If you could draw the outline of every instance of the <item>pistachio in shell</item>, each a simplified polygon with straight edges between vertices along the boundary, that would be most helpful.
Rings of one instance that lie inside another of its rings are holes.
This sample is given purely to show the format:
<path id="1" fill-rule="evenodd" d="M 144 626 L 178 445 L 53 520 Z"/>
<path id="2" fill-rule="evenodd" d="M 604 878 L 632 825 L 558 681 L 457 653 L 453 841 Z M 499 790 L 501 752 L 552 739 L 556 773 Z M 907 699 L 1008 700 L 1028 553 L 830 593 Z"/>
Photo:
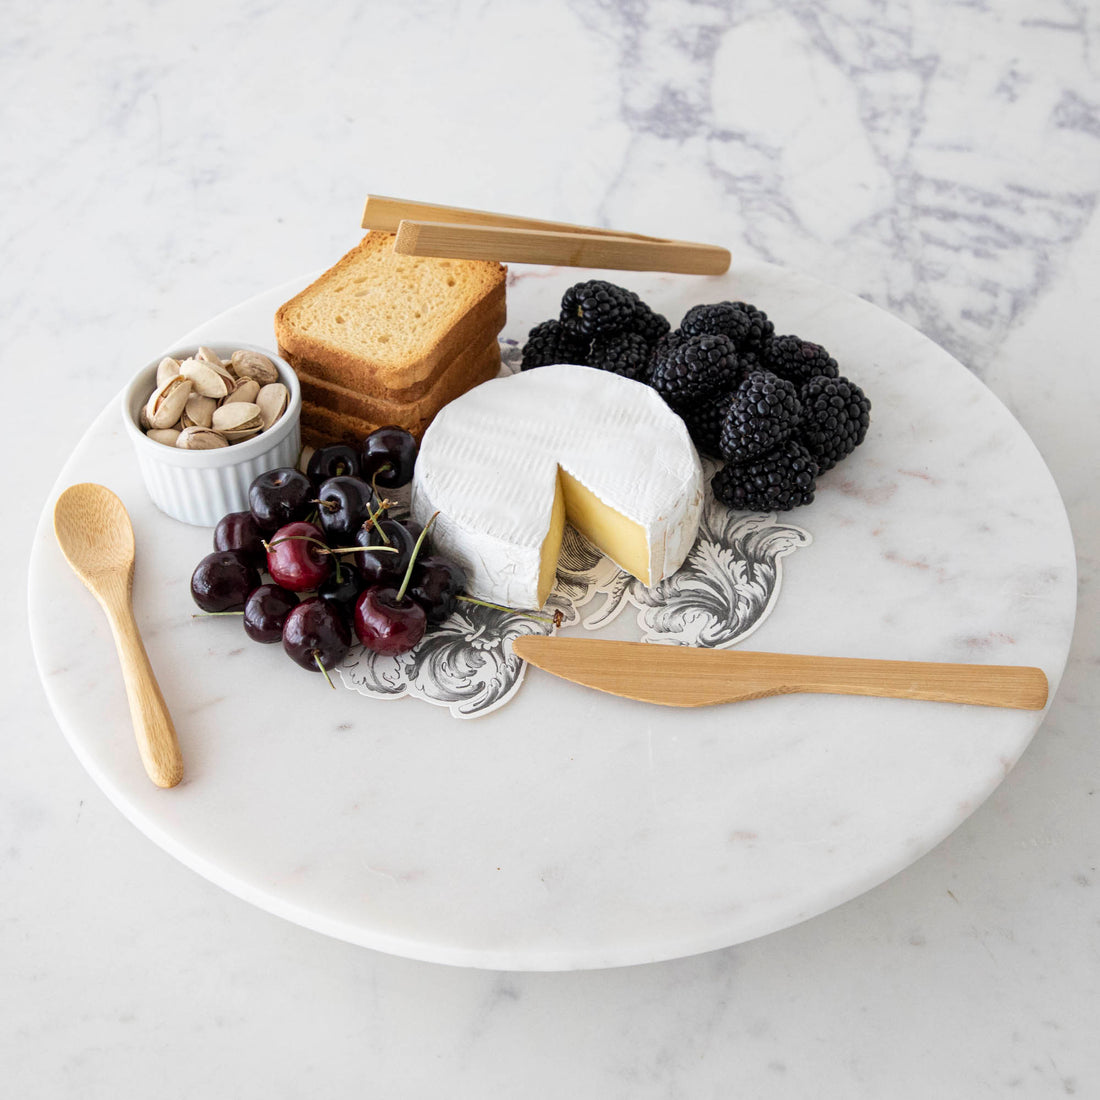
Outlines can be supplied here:
<path id="1" fill-rule="evenodd" d="M 229 393 L 230 384 L 211 364 L 192 358 L 183 361 L 180 366 L 180 374 L 192 381 L 195 392 L 202 396 L 211 398 L 217 401 L 222 399 Z"/>
<path id="2" fill-rule="evenodd" d="M 196 426 L 207 428 L 211 428 L 213 413 L 218 404 L 215 399 L 193 392 L 186 403 L 181 419 L 185 427 Z"/>
<path id="3" fill-rule="evenodd" d="M 235 379 L 231 390 L 224 400 L 223 404 L 238 402 L 254 403 L 261 387 L 255 379 L 249 378 Z"/>
<path id="4" fill-rule="evenodd" d="M 234 402 L 220 405 L 214 412 L 212 419 L 212 427 L 219 432 L 248 432 L 262 429 L 262 416 L 258 405 L 250 402 Z"/>
<path id="5" fill-rule="evenodd" d="M 226 380 L 230 388 L 236 380 L 236 376 L 232 372 L 224 360 L 211 348 L 201 345 L 196 352 L 195 358 L 207 363 L 220 375 Z"/>
<path id="6" fill-rule="evenodd" d="M 167 356 L 163 358 L 158 366 L 156 376 L 156 386 L 159 387 L 171 378 L 178 376 L 180 373 L 180 363 L 173 357 Z"/>
<path id="7" fill-rule="evenodd" d="M 211 347 L 200 345 L 194 357 L 215 367 L 225 369 L 225 363 L 218 354 Z"/>
<path id="8" fill-rule="evenodd" d="M 228 446 L 229 442 L 222 433 L 196 425 L 183 429 L 179 434 L 175 444 L 178 448 L 199 450 L 214 449 Z"/>
<path id="9" fill-rule="evenodd" d="M 171 428 L 179 421 L 192 391 L 192 382 L 181 374 L 169 379 L 155 390 L 146 406 L 147 417 L 151 428 Z"/>
<path id="10" fill-rule="evenodd" d="M 270 428 L 285 412 L 289 403 L 289 391 L 281 381 L 263 386 L 259 391 L 256 398 L 256 403 L 261 412 L 263 430 Z"/>
<path id="11" fill-rule="evenodd" d="M 258 352 L 244 349 L 239 349 L 233 352 L 230 363 L 230 368 L 238 378 L 251 378 L 263 385 L 275 382 L 279 380 L 278 370 L 268 357 Z"/>
<path id="12" fill-rule="evenodd" d="M 175 428 L 167 428 L 165 429 L 151 429 L 146 433 L 148 438 L 155 442 L 170 446 L 175 446 L 181 431 Z"/>

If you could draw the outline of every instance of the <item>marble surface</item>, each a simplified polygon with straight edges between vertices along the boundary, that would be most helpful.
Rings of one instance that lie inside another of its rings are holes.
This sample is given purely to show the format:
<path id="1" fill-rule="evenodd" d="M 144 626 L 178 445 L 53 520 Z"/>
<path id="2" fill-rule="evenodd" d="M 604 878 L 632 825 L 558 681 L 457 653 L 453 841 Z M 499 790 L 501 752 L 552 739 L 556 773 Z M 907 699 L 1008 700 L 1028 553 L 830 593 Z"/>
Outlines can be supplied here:
<path id="1" fill-rule="evenodd" d="M 201 874 L 263 908 L 338 938 L 411 958 L 462 966 L 531 971 L 601 968 L 667 960 L 748 940 L 806 919 L 862 892 L 902 869 L 955 828 L 1008 773 L 1044 717 L 1041 712 L 876 699 L 800 695 L 684 712 L 599 695 L 533 670 L 505 707 L 468 724 L 421 700 L 365 699 L 289 668 L 280 648 L 248 644 L 236 621 L 196 621 L 186 580 L 210 545 L 210 529 L 180 525 L 148 501 L 117 400 L 96 420 L 62 471 L 56 491 L 83 478 L 112 486 L 130 511 L 139 553 L 133 598 L 154 666 L 173 712 L 184 759 L 184 781 L 168 796 L 150 785 L 135 754 L 107 626 L 54 545 L 49 500 L 36 538 L 29 581 L 32 641 L 47 695 L 73 750 L 104 792 L 145 834 Z M 738 293 L 768 306 L 777 322 L 823 341 L 874 398 L 874 424 L 858 451 L 820 479 L 813 507 L 754 518 L 779 540 L 802 537 L 783 565 L 752 647 L 782 651 L 1039 666 L 1056 692 L 1072 633 L 1076 596 L 1073 548 L 1061 499 L 1033 444 L 986 387 L 926 338 L 865 301 L 770 265 L 738 265 L 722 278 L 626 275 L 643 298 L 679 317 L 701 296 L 723 301 Z M 277 308 L 293 292 L 283 285 L 183 337 L 188 346 L 262 342 Z M 539 279 L 513 284 L 504 341 L 517 340 L 551 311 L 578 272 L 539 270 Z M 640 637 L 638 620 L 623 614 L 601 636 Z M 767 555 L 748 563 L 732 542 L 727 551 L 764 586 Z M 503 645 L 503 633 L 479 626 L 476 645 Z M 586 633 L 571 617 L 563 634 Z"/>
<path id="2" fill-rule="evenodd" d="M 4 638 L 5 720 L 0 762 L 0 1064 L 15 1096 L 353 1095 L 368 1087 L 385 1095 L 854 1096 L 1094 1095 L 1100 1088 L 1093 1022 L 1098 1007 L 1096 750 L 1098 517 L 1093 423 L 1100 400 L 1090 352 L 1098 298 L 1100 111 L 1097 12 L 1081 2 L 754 3 L 329 4 L 306 20 L 295 5 L 32 4 L 15 0 L 0 33 L 5 134 L 0 186 L 6 264 L 0 278 L 8 401 L 37 411 L 47 378 L 49 413 L 10 417 L 14 533 L 4 546 L 5 573 L 22 589 L 35 521 L 72 448 L 133 367 L 198 323 L 259 290 L 328 264 L 350 243 L 368 190 L 720 242 L 744 256 L 800 269 L 891 310 L 969 365 L 1030 433 L 1063 494 L 1078 552 L 1077 630 L 1059 692 L 1027 751 L 987 802 L 930 853 L 882 886 L 807 922 L 735 948 L 648 966 L 556 975 L 471 971 L 403 960 L 326 938 L 250 907 L 182 866 L 135 830 L 94 785 L 58 731 L 28 652 L 22 594 Z"/>

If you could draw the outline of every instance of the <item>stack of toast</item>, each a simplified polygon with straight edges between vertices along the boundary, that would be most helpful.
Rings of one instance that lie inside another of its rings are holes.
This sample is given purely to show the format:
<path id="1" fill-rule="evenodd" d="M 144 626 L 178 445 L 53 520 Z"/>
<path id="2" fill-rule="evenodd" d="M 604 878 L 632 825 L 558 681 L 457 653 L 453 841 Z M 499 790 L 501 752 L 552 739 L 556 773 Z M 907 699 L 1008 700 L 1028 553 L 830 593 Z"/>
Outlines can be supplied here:
<path id="1" fill-rule="evenodd" d="M 500 372 L 498 335 L 506 320 L 505 268 L 494 262 L 407 256 L 393 253 L 394 235 L 372 231 L 352 250 L 302 292 L 280 307 L 275 316 L 275 333 L 280 353 L 298 373 L 302 394 L 302 432 L 304 442 L 316 446 L 335 441 L 359 442 L 378 426 L 398 425 L 418 438 L 444 404 Z"/>

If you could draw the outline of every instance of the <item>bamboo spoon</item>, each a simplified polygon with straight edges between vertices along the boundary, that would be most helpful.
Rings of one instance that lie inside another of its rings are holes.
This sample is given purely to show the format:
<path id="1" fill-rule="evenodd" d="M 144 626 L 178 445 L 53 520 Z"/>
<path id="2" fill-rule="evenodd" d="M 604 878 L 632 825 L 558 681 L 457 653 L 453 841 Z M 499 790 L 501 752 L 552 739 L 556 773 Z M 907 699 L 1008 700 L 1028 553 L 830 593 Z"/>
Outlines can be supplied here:
<path id="1" fill-rule="evenodd" d="M 796 655 L 529 635 L 513 640 L 513 650 L 520 658 L 559 677 L 615 695 L 672 706 L 691 707 L 803 692 L 888 697 L 1040 710 L 1047 702 L 1048 686 L 1043 670 L 1032 667 L 937 663 Z"/>
<path id="2" fill-rule="evenodd" d="M 54 508 L 54 529 L 59 545 L 70 566 L 104 609 L 113 633 L 123 673 L 138 748 L 147 774 L 158 787 L 174 787 L 182 778 L 183 766 L 175 729 L 151 667 L 134 618 L 131 599 L 135 550 L 133 530 L 124 505 L 114 493 L 102 486 L 86 482 L 64 490 Z"/>

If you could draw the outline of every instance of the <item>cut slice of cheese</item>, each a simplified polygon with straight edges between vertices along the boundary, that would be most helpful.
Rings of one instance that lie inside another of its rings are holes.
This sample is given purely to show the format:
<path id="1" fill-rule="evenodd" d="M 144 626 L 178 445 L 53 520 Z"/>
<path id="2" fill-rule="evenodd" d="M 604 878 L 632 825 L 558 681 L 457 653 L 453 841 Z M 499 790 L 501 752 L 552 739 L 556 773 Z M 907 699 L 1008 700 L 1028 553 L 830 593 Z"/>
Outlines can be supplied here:
<path id="1" fill-rule="evenodd" d="M 483 383 L 446 406 L 425 433 L 416 464 L 412 496 L 413 515 L 422 523 L 438 511 L 431 540 L 439 553 L 458 562 L 466 570 L 470 595 L 518 608 L 542 606 L 552 587 L 565 523 L 570 523 L 618 565 L 651 586 L 680 568 L 695 539 L 704 499 L 700 463 L 683 422 L 648 385 L 584 366 L 554 365 Z"/>

